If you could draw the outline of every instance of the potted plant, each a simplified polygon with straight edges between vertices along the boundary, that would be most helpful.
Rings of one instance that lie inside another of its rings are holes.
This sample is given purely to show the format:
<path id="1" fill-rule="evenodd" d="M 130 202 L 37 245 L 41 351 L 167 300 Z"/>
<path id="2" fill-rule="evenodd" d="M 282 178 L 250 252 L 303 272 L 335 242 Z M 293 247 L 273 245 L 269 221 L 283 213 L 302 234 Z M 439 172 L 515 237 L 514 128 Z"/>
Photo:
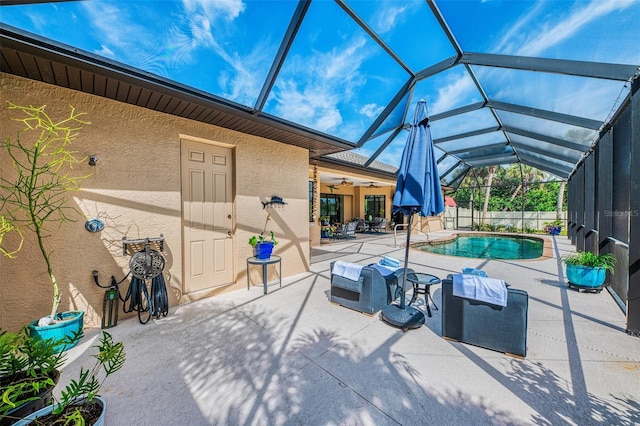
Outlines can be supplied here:
<path id="1" fill-rule="evenodd" d="M 267 259 L 271 256 L 274 246 L 278 244 L 273 231 L 269 231 L 270 238 L 268 241 L 266 236 L 267 232 L 266 230 L 268 223 L 270 219 L 270 213 L 267 213 L 267 215 L 263 229 L 261 233 L 257 235 L 251 236 L 249 239 L 249 243 L 253 249 L 253 255 L 258 259 Z"/>
<path id="2" fill-rule="evenodd" d="M 0 147 L 12 161 L 13 171 L 0 177 L 0 215 L 3 225 L 0 231 L 0 240 L 10 232 L 17 232 L 22 238 L 25 230 L 31 231 L 35 237 L 53 290 L 53 302 L 50 314 L 31 323 L 29 327 L 31 333 L 42 338 L 61 338 L 82 329 L 83 312 L 77 311 L 58 313 L 57 311 L 61 298 L 57 280 L 53 272 L 51 257 L 46 245 L 46 240 L 54 226 L 73 220 L 72 215 L 80 213 L 67 202 L 70 192 L 78 189 L 80 181 L 90 175 L 77 175 L 72 172 L 73 167 L 84 162 L 86 158 L 77 158 L 77 152 L 70 149 L 70 145 L 77 137 L 82 125 L 89 124 L 81 119 L 83 114 L 77 113 L 72 106 L 70 112 L 62 120 L 56 121 L 45 111 L 46 107 L 20 106 L 9 102 L 8 109 L 18 111 L 20 115 L 11 119 L 24 124 L 24 129 L 19 132 L 15 142 L 10 139 L 0 142 Z M 2 249 L 2 253 L 9 257 L 14 256 L 15 250 Z M 68 345 L 60 345 L 59 350 L 67 349 Z"/>
<path id="3" fill-rule="evenodd" d="M 592 289 L 597 289 L 601 287 L 605 280 L 607 271 L 614 273 L 614 269 L 617 259 L 611 254 L 597 254 L 587 251 L 577 251 L 579 252 L 567 254 L 562 257 L 562 261 L 566 266 L 566 274 L 570 285 Z"/>
<path id="4" fill-rule="evenodd" d="M 52 391 L 60 376 L 59 370 L 63 363 L 65 358 L 64 354 L 56 350 L 56 346 L 62 343 L 52 339 L 40 340 L 30 335 L 29 330 L 25 327 L 18 333 L 0 330 L 0 401 L 0 425 L 11 424 L 15 421 L 42 408 L 50 403 Z M 83 335 L 81 331 L 69 338 L 77 340 Z"/>
<path id="5" fill-rule="evenodd" d="M 61 393 L 60 400 L 54 398 L 55 403 L 31 414 L 15 424 L 17 426 L 24 426 L 33 423 L 40 425 L 68 424 L 85 425 L 103 425 L 106 408 L 106 401 L 98 396 L 99 391 L 106 378 L 122 368 L 126 359 L 123 342 L 114 342 L 111 335 L 105 331 L 102 331 L 100 342 L 93 347 L 98 349 L 98 353 L 93 355 L 96 361 L 93 367 L 89 370 L 81 368 L 78 379 L 70 382 Z"/>
<path id="6" fill-rule="evenodd" d="M 552 235 L 559 235 L 561 231 L 562 227 L 562 220 L 560 219 L 556 219 L 552 222 L 544 222 L 545 226 L 544 231 L 549 234 Z"/>
<path id="7" fill-rule="evenodd" d="M 252 236 L 249 240 L 249 244 L 253 247 L 254 251 L 254 256 L 258 259 L 267 259 L 271 256 L 274 246 L 278 244 L 278 242 L 275 238 L 274 232 L 270 230 L 270 238 L 271 239 L 267 240 L 264 235 L 264 230 L 261 234 Z"/>
<path id="8" fill-rule="evenodd" d="M 331 229 L 330 224 L 330 217 L 328 216 L 322 216 L 318 219 L 320 219 L 320 223 L 321 227 L 320 226 L 321 234 L 321 238 L 329 238 L 331 237 L 330 233 Z"/>

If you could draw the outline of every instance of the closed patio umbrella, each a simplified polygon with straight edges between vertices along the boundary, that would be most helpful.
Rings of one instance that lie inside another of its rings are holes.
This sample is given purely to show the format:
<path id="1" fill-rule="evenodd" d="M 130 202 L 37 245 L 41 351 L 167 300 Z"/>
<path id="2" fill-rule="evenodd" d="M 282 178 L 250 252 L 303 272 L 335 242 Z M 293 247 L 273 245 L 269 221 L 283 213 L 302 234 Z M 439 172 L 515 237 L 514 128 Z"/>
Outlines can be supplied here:
<path id="1" fill-rule="evenodd" d="M 386 322 L 404 329 L 420 327 L 425 322 L 424 314 L 415 308 L 405 306 L 405 291 L 412 219 L 414 214 L 418 213 L 424 216 L 435 216 L 444 211 L 444 206 L 439 174 L 433 148 L 433 143 L 428 123 L 428 113 L 426 101 L 420 100 L 417 104 L 400 164 L 393 202 L 393 212 L 401 212 L 409 217 L 409 226 L 407 230 L 404 265 L 404 272 L 401 290 L 400 305 L 391 304 L 382 308 L 381 317 Z"/>

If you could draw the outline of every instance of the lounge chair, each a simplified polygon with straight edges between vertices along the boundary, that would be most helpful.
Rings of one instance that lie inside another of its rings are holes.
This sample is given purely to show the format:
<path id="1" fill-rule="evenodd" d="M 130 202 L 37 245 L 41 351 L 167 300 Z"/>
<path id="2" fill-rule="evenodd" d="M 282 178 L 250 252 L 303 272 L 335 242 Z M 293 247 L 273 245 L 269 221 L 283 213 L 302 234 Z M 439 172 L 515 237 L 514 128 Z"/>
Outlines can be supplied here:
<path id="1" fill-rule="evenodd" d="M 357 281 L 353 281 L 345 277 L 333 274 L 334 266 L 335 262 L 331 262 L 330 267 L 332 272 L 331 279 L 330 300 L 332 302 L 351 309 L 371 315 L 377 312 L 400 296 L 399 289 L 403 282 L 404 268 L 400 268 L 394 272 L 384 270 L 386 275 L 384 275 L 380 272 L 381 268 L 375 265 L 364 266 Z M 404 288 L 411 288 L 412 284 L 408 280 Z M 407 273 L 414 273 L 413 269 L 409 268 Z"/>
<path id="2" fill-rule="evenodd" d="M 450 340 L 454 340 L 521 357 L 526 357 L 527 345 L 528 292 L 508 287 L 507 306 L 503 307 L 480 301 L 456 296 L 453 295 L 453 284 L 452 275 L 442 281 L 441 328 L 443 337 Z"/>

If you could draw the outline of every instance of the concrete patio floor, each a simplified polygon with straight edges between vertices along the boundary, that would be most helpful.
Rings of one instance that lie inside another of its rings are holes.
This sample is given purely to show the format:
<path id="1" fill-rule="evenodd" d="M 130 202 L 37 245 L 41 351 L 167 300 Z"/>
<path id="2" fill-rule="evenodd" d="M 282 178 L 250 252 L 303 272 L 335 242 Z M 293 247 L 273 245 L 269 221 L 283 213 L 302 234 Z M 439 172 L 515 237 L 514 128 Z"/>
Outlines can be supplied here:
<path id="1" fill-rule="evenodd" d="M 598 294 L 583 293 L 567 288 L 559 256 L 573 249 L 567 237 L 551 237 L 553 258 L 530 261 L 491 261 L 441 256 L 410 250 L 409 267 L 444 278 L 466 266 L 479 268 L 529 293 L 528 353 L 526 360 L 442 338 L 440 311 L 435 310 L 424 326 L 404 332 L 381 321 L 379 315 L 367 316 L 329 302 L 329 262 L 338 259 L 364 264 L 377 262 L 384 254 L 403 260 L 404 249 L 394 245 L 393 233 L 324 245 L 313 250 L 310 272 L 285 279 L 281 288 L 273 284 L 265 296 L 260 285 L 173 308 L 167 317 L 141 326 L 136 318 L 123 320 L 108 332 L 126 344 L 127 360 L 124 368 L 108 379 L 101 393 L 108 403 L 107 424 L 112 425 L 473 425 L 495 424 L 522 425 L 596 424 L 623 425 L 640 424 L 640 338 L 625 334 L 625 316 L 606 290 Z M 57 391 L 78 373 L 80 366 L 90 367 L 91 348 L 101 330 L 87 330 L 83 341 L 70 351 Z M 440 306 L 440 285 L 431 287 L 434 300 Z M 447 235 L 448 231 L 430 234 L 432 239 Z M 426 311 L 422 295 L 415 304 Z"/>

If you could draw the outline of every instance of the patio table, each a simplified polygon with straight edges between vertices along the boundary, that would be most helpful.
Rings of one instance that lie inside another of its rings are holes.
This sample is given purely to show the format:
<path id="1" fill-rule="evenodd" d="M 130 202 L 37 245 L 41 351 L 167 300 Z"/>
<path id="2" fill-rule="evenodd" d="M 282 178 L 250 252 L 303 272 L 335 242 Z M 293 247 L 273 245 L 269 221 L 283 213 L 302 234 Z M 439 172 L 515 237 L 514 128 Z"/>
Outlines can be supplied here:
<path id="1" fill-rule="evenodd" d="M 282 278 L 281 263 L 281 257 L 279 256 L 273 255 L 266 259 L 258 259 L 255 257 L 251 257 L 247 259 L 247 282 L 248 290 L 250 289 L 249 270 L 250 265 L 262 265 L 262 272 L 263 280 L 264 294 L 267 294 L 268 285 L 267 268 L 269 264 L 279 264 L 279 285 L 281 289 Z"/>
<path id="2" fill-rule="evenodd" d="M 413 292 L 412 297 L 408 304 L 411 305 L 417 298 L 418 294 L 422 294 L 426 296 L 424 297 L 428 315 L 430 318 L 432 315 L 429 303 L 430 300 L 433 305 L 435 310 L 439 309 L 433 300 L 430 293 L 430 286 L 433 285 L 440 284 L 441 280 L 437 277 L 433 275 L 424 273 L 409 273 L 407 276 L 407 281 L 411 282 L 413 286 Z"/>

